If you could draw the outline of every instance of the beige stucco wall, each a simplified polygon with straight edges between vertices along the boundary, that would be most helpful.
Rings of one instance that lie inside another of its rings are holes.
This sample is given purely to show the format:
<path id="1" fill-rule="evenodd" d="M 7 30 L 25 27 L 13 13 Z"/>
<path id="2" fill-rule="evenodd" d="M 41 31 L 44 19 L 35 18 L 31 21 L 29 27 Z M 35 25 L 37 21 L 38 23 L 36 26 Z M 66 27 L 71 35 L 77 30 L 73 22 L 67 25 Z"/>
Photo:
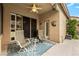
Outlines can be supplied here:
<path id="1" fill-rule="evenodd" d="M 79 21 L 79 17 L 72 16 L 69 18 L 73 19 L 77 19 L 75 20 Z"/>
<path id="2" fill-rule="evenodd" d="M 60 37 L 59 40 L 60 38 L 60 42 L 63 42 L 64 38 L 65 40 L 66 30 L 66 22 L 67 18 L 63 11 L 61 10 L 63 9 L 58 8 L 59 12 L 59 29 L 60 35 L 59 33 Z"/>
<path id="3" fill-rule="evenodd" d="M 0 38 L 0 55 L 1 53 L 1 36 Z"/>
<path id="4" fill-rule="evenodd" d="M 1 45 L 2 35 L 0 35 L 0 55 L 1 53 Z"/>
<path id="5" fill-rule="evenodd" d="M 30 11 L 25 8 L 25 7 L 13 4 L 4 4 L 4 6 L 3 4 L 4 8 L 3 21 L 3 37 L 1 43 L 2 41 L 2 50 L 6 50 L 7 49 L 7 45 L 10 40 L 10 13 L 14 13 L 18 14 L 29 17 L 38 19 L 38 16 L 34 13 L 27 12 Z M 38 20 L 37 19 L 37 21 L 38 21 Z"/>
<path id="6" fill-rule="evenodd" d="M 59 13 L 55 11 L 51 10 L 52 11 L 48 11 L 48 12 L 41 15 L 40 14 L 40 19 L 41 21 L 40 22 L 42 23 L 40 27 L 41 27 L 40 30 L 44 31 L 42 32 L 44 36 L 45 35 L 44 32 L 45 28 L 44 30 L 45 26 L 44 28 L 45 22 L 46 21 L 48 21 L 49 25 L 49 29 L 48 33 L 49 31 L 48 36 L 49 40 L 56 42 L 59 42 Z M 53 27 L 51 24 L 52 21 L 56 21 L 56 27 Z"/>
<path id="7" fill-rule="evenodd" d="M 47 21 L 49 22 L 49 36 L 48 36 L 51 41 L 58 42 L 63 42 L 64 38 L 65 40 L 66 30 L 66 23 L 67 17 L 66 16 L 60 7 L 60 6 L 57 5 L 57 10 L 59 11 L 56 12 L 52 10 L 48 12 L 41 15 L 40 16 L 41 23 L 42 23 L 40 27 L 41 27 L 42 32 L 44 35 L 44 22 Z M 56 21 L 56 27 L 53 27 L 51 24 L 52 21 Z"/>
<path id="8" fill-rule="evenodd" d="M 49 32 L 50 30 L 49 35 L 50 40 L 54 41 L 55 42 L 60 42 L 59 39 L 59 12 L 57 12 L 51 16 L 50 21 L 50 25 Z M 51 25 L 52 20 L 53 21 L 56 21 L 56 26 L 55 27 Z"/>
<path id="9" fill-rule="evenodd" d="M 0 41 L 0 55 L 1 53 L 1 39 Z"/>

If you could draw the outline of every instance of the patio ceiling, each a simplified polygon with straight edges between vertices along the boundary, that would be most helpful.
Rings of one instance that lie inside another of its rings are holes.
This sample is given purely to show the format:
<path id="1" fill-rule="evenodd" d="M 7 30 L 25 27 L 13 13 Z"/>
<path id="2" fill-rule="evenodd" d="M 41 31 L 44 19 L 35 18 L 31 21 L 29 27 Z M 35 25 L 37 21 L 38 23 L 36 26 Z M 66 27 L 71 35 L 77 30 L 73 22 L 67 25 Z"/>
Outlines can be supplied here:
<path id="1" fill-rule="evenodd" d="M 41 14 L 51 10 L 52 8 L 52 4 L 48 3 L 34 3 L 39 7 L 43 9 L 41 10 L 40 11 L 39 9 L 38 14 Z M 32 7 L 33 3 L 28 3 L 24 4 L 20 3 L 22 4 L 16 4 L 18 5 L 27 9 L 29 9 L 26 7 Z M 29 11 L 30 13 L 31 8 Z"/>

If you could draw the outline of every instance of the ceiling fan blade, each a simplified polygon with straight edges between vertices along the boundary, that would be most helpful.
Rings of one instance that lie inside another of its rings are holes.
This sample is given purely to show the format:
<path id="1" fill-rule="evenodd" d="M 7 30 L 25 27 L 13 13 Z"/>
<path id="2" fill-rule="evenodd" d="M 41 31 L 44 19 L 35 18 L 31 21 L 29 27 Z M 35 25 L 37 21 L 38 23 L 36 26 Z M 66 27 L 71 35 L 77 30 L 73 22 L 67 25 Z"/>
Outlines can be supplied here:
<path id="1" fill-rule="evenodd" d="M 41 10 L 43 8 L 37 8 L 39 7 L 35 8 Z"/>
<path id="2" fill-rule="evenodd" d="M 33 8 L 31 7 L 25 7 L 31 9 Z"/>

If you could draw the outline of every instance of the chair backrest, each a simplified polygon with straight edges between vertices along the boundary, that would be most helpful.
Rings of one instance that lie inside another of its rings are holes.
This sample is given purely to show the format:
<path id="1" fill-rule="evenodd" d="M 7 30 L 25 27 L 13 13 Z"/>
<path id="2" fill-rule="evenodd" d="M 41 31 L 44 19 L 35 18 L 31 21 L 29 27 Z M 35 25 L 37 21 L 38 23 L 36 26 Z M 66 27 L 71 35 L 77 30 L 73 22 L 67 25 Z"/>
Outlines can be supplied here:
<path id="1" fill-rule="evenodd" d="M 38 34 L 40 39 L 43 40 L 44 38 L 43 30 L 39 30 L 39 33 Z"/>
<path id="2" fill-rule="evenodd" d="M 72 39 L 72 35 L 66 35 L 65 39 L 70 39 L 71 40 Z"/>
<path id="3" fill-rule="evenodd" d="M 26 44 L 26 42 L 24 38 L 24 31 L 22 30 L 17 30 L 16 33 L 16 40 L 19 41 L 22 46 L 25 44 Z"/>

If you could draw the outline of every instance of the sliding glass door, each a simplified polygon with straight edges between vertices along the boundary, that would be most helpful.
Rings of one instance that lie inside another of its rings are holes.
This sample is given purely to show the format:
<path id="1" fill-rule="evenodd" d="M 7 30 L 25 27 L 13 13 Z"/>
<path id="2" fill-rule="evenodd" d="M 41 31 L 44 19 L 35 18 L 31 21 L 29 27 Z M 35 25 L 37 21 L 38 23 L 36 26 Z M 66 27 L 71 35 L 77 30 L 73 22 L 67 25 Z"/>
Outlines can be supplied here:
<path id="1" fill-rule="evenodd" d="M 29 38 L 35 37 L 37 25 L 36 19 L 31 18 L 27 17 L 24 17 L 23 15 L 23 25 L 24 33 L 24 37 Z"/>
<path id="2" fill-rule="evenodd" d="M 26 37 L 30 38 L 30 18 L 27 17 L 23 17 L 23 27 L 24 33 L 24 37 Z"/>
<path id="3" fill-rule="evenodd" d="M 31 37 L 36 37 L 37 35 L 37 24 L 36 19 L 31 19 Z"/>

